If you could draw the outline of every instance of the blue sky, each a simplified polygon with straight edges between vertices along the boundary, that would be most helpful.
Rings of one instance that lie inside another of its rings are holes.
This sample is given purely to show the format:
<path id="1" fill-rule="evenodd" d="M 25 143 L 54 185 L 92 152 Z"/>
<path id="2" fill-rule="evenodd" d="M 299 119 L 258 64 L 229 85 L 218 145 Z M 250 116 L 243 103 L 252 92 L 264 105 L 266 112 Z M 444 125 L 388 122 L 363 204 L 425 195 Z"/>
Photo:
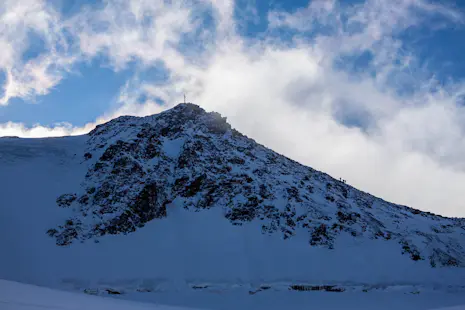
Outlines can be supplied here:
<path id="1" fill-rule="evenodd" d="M 137 70 L 136 65 L 130 65 L 122 71 L 116 72 L 108 67 L 108 59 L 102 56 L 83 62 L 77 62 L 73 67 L 73 72 L 67 73 L 62 81 L 49 90 L 47 95 L 24 98 L 11 98 L 8 105 L 0 107 L 0 123 L 4 123 L 9 121 L 22 123 L 29 127 L 37 123 L 46 126 L 53 126 L 57 123 L 68 122 L 76 126 L 82 126 L 96 119 L 105 112 L 115 108 L 119 91 Z M 463 79 L 465 75 L 465 40 L 465 29 L 456 25 L 451 25 L 439 30 L 433 31 L 427 28 L 408 29 L 402 35 L 403 43 L 415 51 L 420 63 L 429 65 L 430 69 L 443 84 L 450 78 L 457 79 Z M 289 1 L 278 0 L 268 1 L 258 1 L 238 0 L 235 5 L 235 17 L 241 24 L 238 28 L 238 32 L 243 36 L 253 40 L 259 40 L 268 29 L 269 22 L 267 16 L 270 11 L 279 10 L 291 13 L 308 6 L 309 2 L 305 0 Z M 105 5 L 105 1 L 83 1 L 72 0 L 68 1 L 54 1 L 50 2 L 62 17 L 69 18 L 82 12 L 85 8 L 96 9 L 101 8 Z M 43 42 L 32 33 L 29 44 L 23 55 L 23 59 L 32 59 L 40 55 L 43 48 Z M 366 63 L 363 56 L 356 59 L 345 59 L 343 66 L 355 71 L 365 71 Z M 251 20 L 243 15 L 244 11 L 251 7 L 256 10 L 256 20 Z M 354 0 L 339 1 L 341 6 L 348 6 L 363 2 Z M 456 10 L 465 9 L 465 2 L 462 7 L 456 6 Z M 283 37 L 291 38 L 289 34 L 283 31 Z M 454 2 L 450 1 L 449 5 L 453 8 Z"/>
<path id="2" fill-rule="evenodd" d="M 236 128 L 279 152 L 310 166 L 347 179 L 350 183 L 389 200 L 444 214 L 465 214 L 461 184 L 465 184 L 465 43 L 465 4 L 460 1 L 400 0 L 314 0 L 310 1 L 260 0 L 98 0 L 5 0 L 0 5 L 0 136 L 15 135 L 26 137 L 56 136 L 85 133 L 98 124 L 124 114 L 143 116 L 160 112 L 183 100 L 183 96 L 209 110 L 215 110 L 225 115 Z"/>

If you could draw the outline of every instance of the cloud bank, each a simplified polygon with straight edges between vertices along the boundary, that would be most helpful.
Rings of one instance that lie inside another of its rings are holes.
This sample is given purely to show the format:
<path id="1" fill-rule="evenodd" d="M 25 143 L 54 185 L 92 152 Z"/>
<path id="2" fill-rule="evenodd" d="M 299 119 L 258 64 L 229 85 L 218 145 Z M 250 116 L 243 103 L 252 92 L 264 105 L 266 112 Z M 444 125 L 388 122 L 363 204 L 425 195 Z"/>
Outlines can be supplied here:
<path id="1" fill-rule="evenodd" d="M 463 102 L 465 95 L 465 82 L 451 80 L 444 84 L 436 78 L 435 70 L 417 56 L 417 51 L 405 38 L 406 34 L 418 28 L 433 32 L 446 27 L 463 27 L 464 14 L 456 9 L 419 0 L 368 1 L 348 6 L 333 0 L 313 0 L 305 7 L 293 11 L 271 10 L 261 17 L 254 4 L 221 0 L 176 1 L 105 1 L 102 6 L 84 7 L 74 14 L 65 18 L 54 4 L 37 1 L 7 1 L 0 5 L 0 33 L 0 44 L 7 51 L 0 56 L 0 69 L 6 76 L 1 104 L 6 105 L 15 97 L 33 100 L 34 96 L 48 93 L 80 63 L 101 57 L 114 72 L 135 65 L 134 75 L 120 91 L 117 107 L 83 128 L 76 128 L 69 124 L 57 125 L 52 128 L 38 125 L 30 129 L 15 123 L 0 124 L 0 135 L 14 135 L 28 137 L 82 134 L 98 124 L 120 115 L 146 115 L 157 113 L 178 103 L 186 92 L 189 101 L 224 114 L 234 127 L 263 144 L 291 158 L 337 177 L 343 177 L 350 184 L 390 201 L 449 216 L 465 216 L 465 204 L 462 198 L 465 179 L 465 117 Z M 43 52 L 30 60 L 21 56 L 27 52 L 30 32 L 42 39 Z M 254 36 L 243 35 L 244 27 L 257 27 Z M 155 77 L 145 74 L 152 69 L 165 73 Z"/>

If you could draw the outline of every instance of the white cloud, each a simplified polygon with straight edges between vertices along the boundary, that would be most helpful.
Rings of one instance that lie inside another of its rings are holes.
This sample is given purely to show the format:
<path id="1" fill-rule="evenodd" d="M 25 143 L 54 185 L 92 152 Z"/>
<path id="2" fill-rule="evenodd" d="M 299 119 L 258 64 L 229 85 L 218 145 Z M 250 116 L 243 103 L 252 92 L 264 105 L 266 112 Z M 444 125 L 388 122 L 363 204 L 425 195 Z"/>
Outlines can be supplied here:
<path id="1" fill-rule="evenodd" d="M 209 110 L 216 110 L 227 116 L 233 126 L 267 146 L 303 163 L 345 179 L 351 184 L 389 200 L 442 214 L 465 216 L 465 207 L 461 202 L 465 180 L 465 142 L 465 110 L 456 103 L 464 93 L 464 86 L 458 82 L 443 86 L 437 84 L 426 67 L 420 66 L 415 54 L 397 35 L 413 27 L 435 27 L 430 18 L 434 15 L 441 25 L 461 22 L 463 15 L 453 9 L 419 0 L 371 1 L 346 8 L 336 1 L 313 1 L 305 8 L 294 12 L 272 11 L 267 17 L 271 27 L 261 40 L 246 40 L 238 35 L 233 3 L 222 1 L 133 1 L 108 1 L 103 8 L 96 11 L 85 11 L 64 22 L 67 28 L 79 41 L 80 51 L 76 58 L 89 59 L 103 54 L 116 71 L 135 61 L 139 64 L 137 72 L 121 91 L 118 108 L 105 114 L 96 124 L 122 114 L 145 115 L 156 113 L 181 101 L 183 93 L 187 93 L 188 101 L 197 103 Z M 32 130 L 10 123 L 0 127 L 0 135 L 58 135 L 82 132 L 86 129 L 63 126 L 52 129 L 37 127 Z M 369 55 L 364 70 L 356 71 L 334 65 L 343 59 L 342 64 L 365 53 Z M 144 70 L 161 66 L 170 73 L 166 80 L 154 82 L 143 78 Z M 292 29 L 293 38 L 279 38 L 275 29 Z M 49 89 L 58 82 L 52 75 L 40 81 Z M 213 25 L 207 25 L 202 17 L 209 14 L 215 18 Z M 406 94 L 399 91 L 407 85 L 413 90 Z M 194 38 L 194 44 L 185 42 L 186 38 Z M 161 107 L 156 100 L 162 100 L 167 104 Z"/>
<path id="2" fill-rule="evenodd" d="M 316 28 L 322 25 L 329 26 L 333 29 L 341 25 L 340 16 L 336 10 L 337 4 L 335 0 L 315 0 L 310 2 L 306 8 L 299 9 L 295 12 L 292 13 L 284 11 L 271 11 L 268 16 L 269 24 L 269 28 L 275 28 L 288 27 L 302 32 L 318 30 Z"/>
<path id="3" fill-rule="evenodd" d="M 7 105 L 11 99 L 16 97 L 30 99 L 37 95 L 43 95 L 60 82 L 65 71 L 69 70 L 71 65 L 74 61 L 74 57 L 67 54 L 68 46 L 67 41 L 64 36 L 60 16 L 52 7 L 41 0 L 7 0 L 0 3 L 0 48 L 2 52 L 0 56 L 0 69 L 6 77 L 3 87 L 3 93 L 0 97 L 0 105 Z M 25 59 L 24 54 L 28 52 L 31 35 L 35 36 L 37 40 L 41 42 L 44 51 L 36 57 Z"/>
<path id="4" fill-rule="evenodd" d="M 58 137 L 72 135 L 77 135 L 84 134 L 90 131 L 96 125 L 94 124 L 81 128 L 77 128 L 68 123 L 60 124 L 56 124 L 56 126 L 52 127 L 43 126 L 39 124 L 37 124 L 31 127 L 27 127 L 23 124 L 19 123 L 8 122 L 6 123 L 0 124 L 0 136 L 17 136 L 26 138 L 49 137 Z"/>
<path id="5" fill-rule="evenodd" d="M 147 0 L 131 1 L 118 0 L 116 1 L 107 1 L 103 9 L 92 11 L 87 11 L 74 17 L 70 24 L 72 30 L 79 41 L 81 50 L 85 57 L 92 58 L 99 54 L 107 56 L 115 69 L 121 69 L 134 60 L 141 62 L 143 66 L 151 66 L 162 60 L 168 67 L 175 66 L 183 66 L 183 57 L 175 50 L 183 34 L 189 32 L 194 26 L 194 22 L 191 9 L 184 1 L 151 1 Z"/>

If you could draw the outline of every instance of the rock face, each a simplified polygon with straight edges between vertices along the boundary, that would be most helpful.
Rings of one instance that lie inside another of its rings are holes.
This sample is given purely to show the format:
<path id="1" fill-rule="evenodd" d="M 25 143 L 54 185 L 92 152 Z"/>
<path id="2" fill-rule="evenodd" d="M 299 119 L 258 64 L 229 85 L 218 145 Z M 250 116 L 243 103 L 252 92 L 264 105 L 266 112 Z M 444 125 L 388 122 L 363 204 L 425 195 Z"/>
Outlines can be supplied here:
<path id="1" fill-rule="evenodd" d="M 81 158 L 89 169 L 81 187 L 74 193 L 65 193 L 56 199 L 58 206 L 72 209 L 74 216 L 47 232 L 61 247 L 77 241 L 96 240 L 107 234 L 127 234 L 142 228 L 148 222 L 170 215 L 170 206 L 177 205 L 193 211 L 200 211 L 210 208 L 220 208 L 232 225 L 242 225 L 246 222 L 259 221 L 262 234 L 279 234 L 284 239 L 292 238 L 297 234 L 304 234 L 309 246 L 332 249 L 336 246 L 335 241 L 344 234 L 353 238 L 379 239 L 379 242 L 397 242 L 399 251 L 408 259 L 428 262 L 433 267 L 450 266 L 465 267 L 465 220 L 448 218 L 390 203 L 358 190 L 325 174 L 300 164 L 270 150 L 235 130 L 217 113 L 208 113 L 194 104 L 180 104 L 172 109 L 149 117 L 121 117 L 99 126 L 88 134 L 88 146 Z"/>

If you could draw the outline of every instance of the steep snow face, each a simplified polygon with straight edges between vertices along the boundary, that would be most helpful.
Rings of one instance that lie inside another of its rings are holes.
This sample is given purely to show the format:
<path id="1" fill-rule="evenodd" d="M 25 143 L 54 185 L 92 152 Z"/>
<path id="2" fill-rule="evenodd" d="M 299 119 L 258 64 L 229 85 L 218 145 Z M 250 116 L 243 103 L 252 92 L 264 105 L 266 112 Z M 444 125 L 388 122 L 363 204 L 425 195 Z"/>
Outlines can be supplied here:
<path id="1" fill-rule="evenodd" d="M 1 255 L 0 278 L 13 279 L 28 282 L 35 282 L 42 278 L 45 279 L 60 269 L 55 259 L 60 259 L 60 252 L 55 245 L 48 242 L 42 236 L 47 229 L 58 221 L 63 221 L 72 214 L 63 210 L 57 211 L 56 199 L 62 192 L 71 191 L 80 186 L 81 180 L 85 177 L 86 169 L 80 165 L 83 161 L 82 154 L 86 144 L 87 136 L 75 137 L 38 139 L 22 139 L 0 138 L 0 249 Z"/>
<path id="2" fill-rule="evenodd" d="M 181 104 L 170 110 L 150 117 L 121 117 L 98 127 L 86 136 L 38 140 L 8 139 L 0 140 L 2 216 L 0 220 L 0 243 L 12 268 L 0 265 L 0 277 L 50 285 L 64 280 L 75 283 L 113 279 L 117 284 L 148 279 L 157 287 L 178 289 L 186 284 L 219 283 L 225 286 L 287 283 L 332 284 L 393 284 L 463 285 L 465 260 L 464 244 L 465 224 L 464 219 L 450 219 L 389 203 L 349 186 L 324 174 L 277 154 L 236 131 L 218 113 L 208 113 L 193 104 Z"/>

